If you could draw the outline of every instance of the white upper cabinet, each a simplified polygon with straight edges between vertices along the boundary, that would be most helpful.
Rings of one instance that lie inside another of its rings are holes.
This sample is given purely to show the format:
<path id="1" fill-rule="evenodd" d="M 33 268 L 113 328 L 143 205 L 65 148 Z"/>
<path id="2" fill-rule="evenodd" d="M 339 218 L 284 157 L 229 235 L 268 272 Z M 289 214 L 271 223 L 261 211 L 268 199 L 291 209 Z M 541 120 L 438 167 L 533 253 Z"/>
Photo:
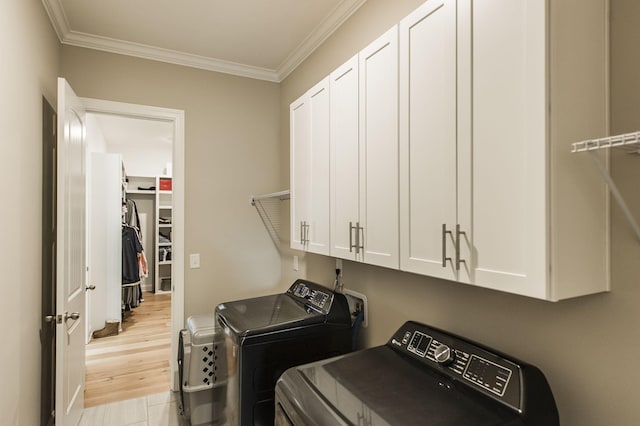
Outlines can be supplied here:
<path id="1" fill-rule="evenodd" d="M 357 246 L 356 242 L 359 224 L 359 145 L 358 122 L 358 59 L 357 55 L 330 74 L 330 115 L 331 119 L 330 156 L 330 191 L 331 195 L 330 210 L 331 255 L 340 258 L 356 260 L 362 260 L 361 253 Z"/>
<path id="2" fill-rule="evenodd" d="M 331 74 L 331 124 L 331 255 L 397 269 L 399 262 L 398 197 L 398 56 L 397 27 L 394 27 L 340 67 Z"/>
<path id="3" fill-rule="evenodd" d="M 291 247 L 295 249 L 304 250 L 304 221 L 309 212 L 309 202 L 310 180 L 308 164 L 310 160 L 310 108 L 308 98 L 305 94 L 299 99 L 292 103 L 290 107 L 290 186 L 291 230 L 290 235 Z"/>
<path id="4" fill-rule="evenodd" d="M 401 269 L 547 300 L 558 300 L 608 290 L 607 192 L 591 165 L 570 156 L 570 142 L 606 134 L 606 71 L 607 65 L 606 0 L 577 1 L 486 0 L 474 2 L 470 0 L 429 0 L 400 23 L 400 121 Z"/>
<path id="5" fill-rule="evenodd" d="M 359 53 L 360 112 L 359 110 L 360 139 L 360 230 L 358 238 L 359 250 L 363 250 L 364 262 L 391 268 L 399 268 L 399 238 L 398 215 L 399 198 L 398 177 L 398 31 L 395 26 Z"/>
<path id="6" fill-rule="evenodd" d="M 478 252 L 473 264 L 474 282 L 479 285 L 547 299 L 548 250 L 547 243 L 547 168 L 546 161 L 547 143 L 546 35 L 545 2 L 522 0 L 489 0 L 475 3 L 472 17 L 473 31 L 473 100 L 472 111 L 474 122 L 472 134 L 474 154 L 473 164 L 472 191 L 469 195 L 473 216 L 473 243 Z"/>
<path id="7" fill-rule="evenodd" d="M 312 90 L 291 106 L 292 164 L 292 246 L 310 250 L 314 239 L 315 211 L 326 211 L 324 192 L 313 185 L 325 164 L 314 140 L 329 141 L 329 225 L 316 227 L 324 236 L 330 227 L 329 255 L 551 301 L 555 301 L 609 290 L 609 241 L 608 192 L 589 158 L 570 155 L 570 143 L 605 136 L 608 129 L 608 0 L 428 0 L 400 23 L 329 75 L 329 97 L 325 88 Z M 321 131 L 316 123 L 327 123 Z"/>
<path id="8" fill-rule="evenodd" d="M 290 105 L 291 160 L 291 248 L 303 250 L 315 253 L 329 255 L 330 250 L 329 213 L 329 138 L 330 134 L 329 95 L 329 78 L 326 78 L 304 94 L 301 98 Z"/>
<path id="9" fill-rule="evenodd" d="M 400 214 L 401 246 L 400 269 L 407 271 L 453 280 L 459 279 L 459 259 L 455 254 L 459 228 L 458 209 L 458 171 L 458 150 L 459 142 L 458 121 L 457 27 L 456 0 L 430 0 L 400 22 Z"/>
<path id="10" fill-rule="evenodd" d="M 460 25 L 472 28 L 471 75 L 472 97 L 472 142 L 471 189 L 467 195 L 472 216 L 472 281 L 477 285 L 548 300 L 557 300 L 608 290 L 608 197 L 606 189 L 588 160 L 571 157 L 569 147 L 571 142 L 607 134 L 607 0 L 553 0 L 548 2 L 523 0 L 485 0 L 475 2 L 468 22 L 464 14 Z"/>

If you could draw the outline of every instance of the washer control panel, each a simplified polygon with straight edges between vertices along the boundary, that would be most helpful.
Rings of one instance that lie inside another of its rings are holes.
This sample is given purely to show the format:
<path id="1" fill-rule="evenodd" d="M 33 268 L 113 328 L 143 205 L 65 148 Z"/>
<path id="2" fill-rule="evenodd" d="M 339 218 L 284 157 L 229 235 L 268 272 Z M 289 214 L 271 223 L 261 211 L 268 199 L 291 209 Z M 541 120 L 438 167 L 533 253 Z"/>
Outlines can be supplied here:
<path id="1" fill-rule="evenodd" d="M 325 314 L 329 312 L 333 298 L 333 293 L 321 286 L 308 282 L 296 281 L 289 289 L 287 292 L 297 300 L 306 305 L 307 307 Z"/>
<path id="2" fill-rule="evenodd" d="M 521 384 L 518 364 L 470 341 L 437 329 L 421 324 L 409 321 L 392 337 L 388 344 L 392 348 L 417 360 L 429 367 L 445 374 L 455 381 L 460 382 L 505 404 L 517 410 L 521 410 Z"/>

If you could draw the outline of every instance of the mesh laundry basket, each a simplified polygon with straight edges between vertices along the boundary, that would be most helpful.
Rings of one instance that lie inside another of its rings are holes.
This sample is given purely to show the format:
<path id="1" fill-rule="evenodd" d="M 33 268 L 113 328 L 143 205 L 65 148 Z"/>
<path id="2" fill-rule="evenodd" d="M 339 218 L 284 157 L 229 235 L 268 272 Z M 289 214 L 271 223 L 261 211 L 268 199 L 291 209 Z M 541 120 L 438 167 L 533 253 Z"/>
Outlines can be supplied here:
<path id="1" fill-rule="evenodd" d="M 224 409 L 226 401 L 226 352 L 224 348 L 224 335 L 216 332 L 214 315 L 196 315 L 187 318 L 187 328 L 180 331 L 178 361 L 181 386 L 181 404 L 184 417 L 190 419 L 192 426 L 201 425 L 215 425 L 224 423 Z"/>

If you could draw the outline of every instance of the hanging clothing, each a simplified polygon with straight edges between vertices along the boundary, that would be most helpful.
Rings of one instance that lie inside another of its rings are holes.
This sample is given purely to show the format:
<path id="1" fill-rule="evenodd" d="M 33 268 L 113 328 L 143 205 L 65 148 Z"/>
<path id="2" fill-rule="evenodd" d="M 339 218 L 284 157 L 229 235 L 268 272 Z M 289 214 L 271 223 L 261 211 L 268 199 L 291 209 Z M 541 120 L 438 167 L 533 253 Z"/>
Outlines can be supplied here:
<path id="1" fill-rule="evenodd" d="M 122 309 L 127 310 L 137 307 L 141 301 L 143 301 L 140 283 L 141 274 L 146 272 L 146 260 L 138 231 L 136 228 L 123 224 L 122 231 Z"/>
<path id="2" fill-rule="evenodd" d="M 130 284 L 140 282 L 140 271 L 138 259 L 139 255 L 143 252 L 143 248 L 135 228 L 128 226 L 122 226 L 122 284 Z"/>
<path id="3" fill-rule="evenodd" d="M 125 223 L 130 226 L 137 228 L 139 230 L 141 229 L 140 224 L 140 220 L 136 203 L 132 199 L 127 199 L 125 219 Z"/>

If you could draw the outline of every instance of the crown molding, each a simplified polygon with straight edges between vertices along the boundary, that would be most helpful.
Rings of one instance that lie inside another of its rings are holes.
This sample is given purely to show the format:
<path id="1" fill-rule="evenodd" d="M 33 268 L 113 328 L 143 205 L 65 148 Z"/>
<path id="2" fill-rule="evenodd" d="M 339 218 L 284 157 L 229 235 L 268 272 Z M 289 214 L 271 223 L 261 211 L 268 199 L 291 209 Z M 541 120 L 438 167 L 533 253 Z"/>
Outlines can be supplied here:
<path id="1" fill-rule="evenodd" d="M 274 70 L 235 63 L 192 54 L 136 43 L 83 33 L 70 31 L 62 42 L 64 44 L 109 52 L 190 67 L 273 82 L 279 82 L 277 74 Z"/>
<path id="2" fill-rule="evenodd" d="M 57 35 L 59 40 L 62 42 L 64 38 L 70 31 L 70 29 L 67 18 L 61 3 L 60 0 L 42 0 L 42 3 L 49 17 L 53 27 Z"/>
<path id="3" fill-rule="evenodd" d="M 367 0 L 347 0 L 339 4 L 331 13 L 283 62 L 276 70 L 242 64 L 141 44 L 71 30 L 60 0 L 41 0 L 51 21 L 59 40 L 63 44 L 169 63 L 266 81 L 275 82 L 280 82 L 286 77 L 309 56 L 355 12 L 364 4 Z"/>
<path id="4" fill-rule="evenodd" d="M 305 40 L 281 63 L 277 70 L 279 81 L 283 80 L 292 72 L 338 29 L 344 22 L 364 4 L 368 0 L 348 0 L 340 3 L 323 22 L 321 22 Z"/>

